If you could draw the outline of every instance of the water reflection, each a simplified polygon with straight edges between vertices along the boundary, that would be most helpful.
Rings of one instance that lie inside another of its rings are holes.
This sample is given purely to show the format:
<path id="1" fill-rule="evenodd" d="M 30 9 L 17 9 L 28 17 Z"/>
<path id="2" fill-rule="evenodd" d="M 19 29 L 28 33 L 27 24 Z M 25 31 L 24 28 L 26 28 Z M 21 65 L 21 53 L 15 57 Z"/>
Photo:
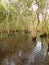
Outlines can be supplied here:
<path id="1" fill-rule="evenodd" d="M 41 40 L 42 39 L 38 39 L 41 37 L 37 37 L 36 42 L 37 44 L 36 45 L 32 50 L 28 57 L 29 61 L 28 59 L 28 64 L 26 65 L 30 65 L 34 64 L 35 65 L 35 64 L 42 65 L 44 65 L 46 54 L 45 52 L 47 52 L 47 47 L 45 47 L 45 44 L 43 47 Z M 46 44 L 46 46 L 47 46 L 47 45 Z M 41 63 L 42 64 L 40 64 L 40 63 Z"/>
<path id="2" fill-rule="evenodd" d="M 39 52 L 40 51 L 42 46 L 40 41 L 39 43 L 38 41 L 36 48 L 36 50 L 37 48 Z"/>
<path id="3" fill-rule="evenodd" d="M 11 57 L 9 61 L 9 58 L 7 58 L 2 60 L 2 64 L 0 65 L 15 65 L 15 63 L 13 59 Z"/>
<path id="4" fill-rule="evenodd" d="M 0 62 L 1 60 L 0 65 L 36 65 L 36 64 L 40 65 L 44 65 L 45 61 L 45 59 L 47 51 L 47 44 L 45 39 L 43 38 L 42 40 L 39 35 L 36 39 L 36 43 L 35 41 L 32 41 L 32 39 L 31 35 L 26 34 L 22 35 L 24 34 L 19 34 L 15 37 L 9 37 L 1 41 L 0 42 Z M 1 45 L 1 43 L 2 43 L 2 44 Z"/>

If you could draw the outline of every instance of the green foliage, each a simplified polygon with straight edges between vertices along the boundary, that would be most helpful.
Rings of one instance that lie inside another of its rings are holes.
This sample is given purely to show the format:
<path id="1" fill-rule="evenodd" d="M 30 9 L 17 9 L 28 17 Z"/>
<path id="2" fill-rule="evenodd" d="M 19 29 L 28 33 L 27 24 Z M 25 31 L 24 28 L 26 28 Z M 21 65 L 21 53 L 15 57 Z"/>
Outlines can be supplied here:
<path id="1" fill-rule="evenodd" d="M 0 22 L 1 24 L 6 17 L 5 13 L 5 9 L 4 4 L 0 2 Z"/>
<path id="2" fill-rule="evenodd" d="M 4 11 L 5 10 L 4 3 L 3 5 L 0 1 L 0 12 Z"/>
<path id="3" fill-rule="evenodd" d="M 4 12 L 0 12 L 0 22 L 1 24 L 6 17 L 7 16 L 2 13 Z"/>
<path id="4" fill-rule="evenodd" d="M 46 2 L 46 0 L 37 0 L 39 4 L 39 6 L 40 4 L 42 8 L 45 6 Z"/>
<path id="5" fill-rule="evenodd" d="M 3 3 L 3 2 L 0 2 L 0 23 L 5 24 L 5 27 L 7 27 L 6 23 L 7 23 L 8 20 L 9 25 L 8 25 L 10 29 L 15 29 L 16 28 L 16 29 L 25 29 L 26 28 L 28 29 L 30 26 L 31 25 L 32 28 L 34 26 L 34 29 L 36 29 L 37 26 L 37 23 L 38 23 L 37 13 L 33 12 L 33 10 L 29 10 L 29 8 L 31 8 L 32 4 L 34 0 L 19 0 L 16 2 L 16 0 L 15 0 L 15 2 L 12 3 L 11 0 L 9 0 L 9 3 L 6 4 L 5 2 Z M 37 2 L 36 4 L 39 4 L 42 7 L 40 8 L 39 13 L 41 13 L 41 10 L 43 10 L 46 5 L 46 0 L 36 0 Z M 39 29 L 42 29 L 42 23 L 39 23 L 38 27 Z M 43 20 L 44 21 L 44 20 Z M 4 26 L 3 26 L 4 27 Z M 4 29 L 4 28 L 3 28 Z M 49 29 L 49 28 L 48 28 Z"/>

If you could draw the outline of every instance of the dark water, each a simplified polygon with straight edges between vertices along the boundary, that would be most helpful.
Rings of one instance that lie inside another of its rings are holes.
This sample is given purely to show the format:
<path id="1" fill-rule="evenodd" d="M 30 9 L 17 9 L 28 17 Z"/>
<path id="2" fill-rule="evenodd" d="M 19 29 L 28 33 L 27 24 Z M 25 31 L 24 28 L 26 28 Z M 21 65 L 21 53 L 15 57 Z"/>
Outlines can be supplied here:
<path id="1" fill-rule="evenodd" d="M 25 34 L 21 33 L 17 33 L 16 36 L 8 36 L 8 37 L 1 40 L 0 41 L 0 65 L 49 65 L 49 63 L 47 63 L 44 61 L 48 59 L 46 59 L 47 57 L 46 56 L 48 47 L 47 43 L 46 38 L 42 38 L 42 39 L 39 37 L 37 37 L 36 41 L 32 40 L 32 38 L 31 34 L 26 34 L 28 33 Z"/>

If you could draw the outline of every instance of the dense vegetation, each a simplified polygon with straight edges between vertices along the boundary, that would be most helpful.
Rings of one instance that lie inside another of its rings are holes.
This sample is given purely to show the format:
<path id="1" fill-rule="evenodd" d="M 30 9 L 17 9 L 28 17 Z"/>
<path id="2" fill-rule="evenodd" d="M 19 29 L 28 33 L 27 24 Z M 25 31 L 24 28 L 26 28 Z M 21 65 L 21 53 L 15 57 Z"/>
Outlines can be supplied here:
<path id="1" fill-rule="evenodd" d="M 41 32 L 39 33 L 46 33 L 44 32 L 49 33 L 49 0 L 0 0 L 0 31 L 2 35 L 2 31 L 3 32 L 7 31 L 9 33 L 10 30 L 14 31 L 19 30 L 25 30 L 32 31 L 32 33 L 30 33 L 34 36 L 36 34 L 37 30 Z"/>

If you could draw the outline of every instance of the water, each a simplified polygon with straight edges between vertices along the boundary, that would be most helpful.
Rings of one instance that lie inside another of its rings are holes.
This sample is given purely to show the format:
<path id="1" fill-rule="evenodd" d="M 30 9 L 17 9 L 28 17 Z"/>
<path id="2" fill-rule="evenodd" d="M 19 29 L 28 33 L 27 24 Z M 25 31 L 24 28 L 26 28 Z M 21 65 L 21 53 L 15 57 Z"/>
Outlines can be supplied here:
<path id="1" fill-rule="evenodd" d="M 32 38 L 31 34 L 24 33 L 26 34 L 23 33 L 21 34 L 22 33 L 17 33 L 16 36 L 9 36 L 6 38 L 2 40 L 0 40 L 0 65 L 45 65 L 45 61 L 48 47 L 47 44 L 46 39 L 44 38 L 42 39 L 39 37 L 36 38 L 36 41 L 32 40 Z"/>

